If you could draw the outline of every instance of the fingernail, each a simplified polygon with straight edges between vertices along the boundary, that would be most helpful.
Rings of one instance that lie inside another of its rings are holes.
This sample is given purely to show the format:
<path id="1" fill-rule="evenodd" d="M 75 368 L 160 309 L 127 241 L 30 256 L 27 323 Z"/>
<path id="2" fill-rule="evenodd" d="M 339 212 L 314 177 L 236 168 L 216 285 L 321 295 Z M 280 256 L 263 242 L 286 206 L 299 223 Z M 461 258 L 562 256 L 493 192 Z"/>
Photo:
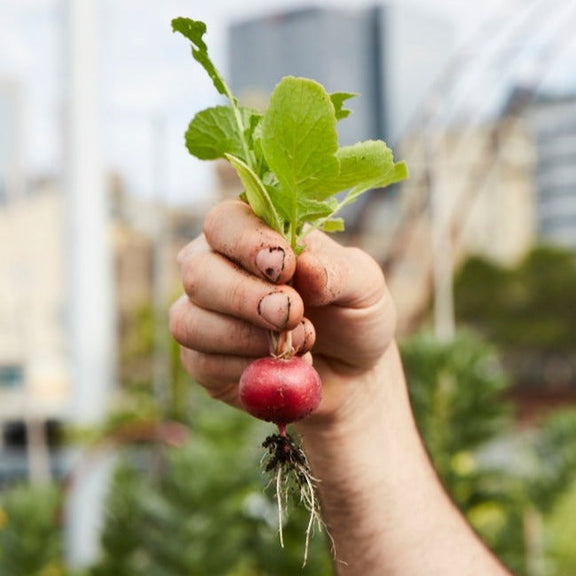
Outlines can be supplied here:
<path id="1" fill-rule="evenodd" d="M 258 307 L 258 312 L 262 318 L 276 328 L 281 330 L 284 329 L 289 318 L 290 310 L 290 300 L 287 294 L 280 292 L 274 292 L 267 295 L 260 300 Z"/>
<path id="2" fill-rule="evenodd" d="M 271 247 L 260 250 L 256 257 L 256 265 L 265 278 L 273 282 L 277 282 L 284 268 L 285 258 L 285 252 L 283 248 L 279 247 Z"/>

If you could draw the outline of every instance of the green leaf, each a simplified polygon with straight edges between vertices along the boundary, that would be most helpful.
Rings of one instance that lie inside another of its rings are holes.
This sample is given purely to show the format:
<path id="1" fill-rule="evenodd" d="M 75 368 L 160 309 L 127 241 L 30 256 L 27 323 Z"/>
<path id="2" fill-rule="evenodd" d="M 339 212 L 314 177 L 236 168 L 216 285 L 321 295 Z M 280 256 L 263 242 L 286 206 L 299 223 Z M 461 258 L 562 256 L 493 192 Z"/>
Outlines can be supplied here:
<path id="1" fill-rule="evenodd" d="M 269 106 L 262 121 L 262 145 L 265 158 L 270 168 L 278 179 L 281 193 L 288 198 L 292 241 L 303 223 L 298 217 L 309 198 L 314 199 L 315 191 L 322 181 L 334 179 L 340 171 L 340 164 L 336 155 L 338 147 L 334 107 L 325 89 L 315 81 L 301 78 L 286 77 L 281 80 L 272 93 Z"/>
<path id="2" fill-rule="evenodd" d="M 338 209 L 339 204 L 336 198 L 331 198 L 325 201 L 317 201 L 309 199 L 300 207 L 302 208 L 301 217 L 307 222 L 312 222 L 321 219 L 326 219 L 333 215 Z"/>
<path id="3" fill-rule="evenodd" d="M 178 32 L 192 42 L 192 54 L 195 60 L 201 64 L 212 80 L 215 87 L 219 93 L 232 99 L 230 91 L 225 81 L 209 57 L 207 47 L 202 38 L 206 32 L 206 24 L 200 21 L 196 21 L 188 18 L 179 17 L 172 20 L 172 26 L 173 32 Z"/>
<path id="4" fill-rule="evenodd" d="M 251 146 L 249 147 L 254 147 L 254 143 L 257 138 L 259 138 L 258 131 L 262 117 L 261 113 L 255 110 L 242 107 L 238 107 L 244 117 L 244 125 L 247 126 L 244 133 L 244 138 L 246 142 Z"/>
<path id="5" fill-rule="evenodd" d="M 323 181 L 317 192 L 318 198 L 323 198 L 358 185 L 379 186 L 378 182 L 386 180 L 386 175 L 394 168 L 394 162 L 392 152 L 384 142 L 371 140 L 340 148 L 337 153 L 341 168 L 337 177 Z"/>
<path id="6" fill-rule="evenodd" d="M 325 221 L 322 225 L 320 229 L 325 232 L 342 232 L 345 228 L 344 220 L 341 218 L 336 218 Z"/>
<path id="7" fill-rule="evenodd" d="M 239 157 L 246 161 L 243 143 L 237 124 L 234 110 L 228 106 L 217 106 L 199 111 L 190 123 L 185 135 L 186 145 L 191 154 L 202 160 L 213 160 L 219 158 L 224 158 L 227 153 Z M 259 122 L 260 116 L 256 111 L 240 107 L 240 112 L 246 125 L 252 129 Z"/>
<path id="8" fill-rule="evenodd" d="M 236 171 L 243 185 L 247 200 L 255 214 L 271 227 L 281 233 L 284 232 L 282 222 L 273 204 L 263 183 L 254 171 L 245 163 L 241 159 L 230 154 L 226 154 L 225 157 L 232 165 Z"/>
<path id="9" fill-rule="evenodd" d="M 255 169 L 266 185 L 268 183 L 265 178 L 272 176 L 265 158 L 262 146 L 262 121 L 261 123 L 262 116 L 259 114 L 258 121 L 254 126 L 254 129 L 247 135 L 248 139 L 248 143 L 251 149 L 255 163 Z M 274 177 L 274 179 L 277 184 L 277 180 Z"/>
<path id="10" fill-rule="evenodd" d="M 357 185 L 351 189 L 344 200 L 343 205 L 349 204 L 353 202 L 362 194 L 370 190 L 386 187 L 406 179 L 408 175 L 406 164 L 404 162 L 400 162 L 393 165 L 388 172 L 373 180 L 368 180 Z"/>
<path id="11" fill-rule="evenodd" d="M 239 137 L 233 110 L 227 106 L 218 106 L 199 111 L 190 123 L 185 135 L 186 145 L 191 154 L 202 160 L 211 160 L 224 157 L 226 153 L 242 156 L 242 144 Z"/>
<path id="12" fill-rule="evenodd" d="M 352 112 L 352 110 L 343 107 L 344 102 L 349 99 L 358 96 L 355 93 L 337 92 L 330 94 L 330 98 L 334 107 L 336 119 L 339 120 L 343 119 L 349 116 Z"/>

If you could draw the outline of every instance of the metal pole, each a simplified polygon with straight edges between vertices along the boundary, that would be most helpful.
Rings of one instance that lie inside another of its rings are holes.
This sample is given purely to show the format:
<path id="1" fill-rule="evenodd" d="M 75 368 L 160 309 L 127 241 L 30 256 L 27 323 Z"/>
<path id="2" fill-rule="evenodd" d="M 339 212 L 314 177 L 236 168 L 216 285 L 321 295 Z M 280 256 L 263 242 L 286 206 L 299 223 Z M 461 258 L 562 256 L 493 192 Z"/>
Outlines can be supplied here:
<path id="1" fill-rule="evenodd" d="M 47 439 L 46 428 L 46 422 L 43 417 L 27 415 L 25 422 L 27 438 L 27 458 L 30 482 L 34 484 L 47 484 L 51 479 L 50 453 Z"/>
<path id="2" fill-rule="evenodd" d="M 437 338 L 444 341 L 449 341 L 454 337 L 455 329 L 455 319 L 453 295 L 453 253 L 450 235 L 450 207 L 449 200 L 439 186 L 437 168 L 441 163 L 442 142 L 441 131 L 436 122 L 432 122 L 424 136 L 426 151 L 427 180 L 430 202 L 432 252 L 434 312 L 434 331 Z"/>
<path id="3" fill-rule="evenodd" d="M 169 297 L 167 282 L 169 275 L 166 264 L 169 245 L 165 191 L 166 184 L 165 173 L 165 120 L 159 116 L 154 119 L 152 132 L 153 142 L 152 148 L 154 156 L 152 160 L 154 193 L 154 204 L 156 208 L 156 218 L 154 223 L 153 254 L 153 271 L 152 300 L 154 324 L 153 379 L 154 396 L 164 416 L 171 400 L 169 386 L 169 373 L 170 351 L 167 330 L 167 305 Z"/>
<path id="4" fill-rule="evenodd" d="M 66 165 L 67 208 L 68 214 L 69 315 L 71 371 L 71 395 L 69 421 L 73 424 L 83 426 L 95 426 L 102 422 L 114 380 L 113 360 L 114 334 L 112 291 L 112 261 L 108 217 L 108 202 L 102 158 L 99 68 L 98 64 L 99 4 L 96 0 L 66 0 L 67 24 L 68 100 L 66 123 L 67 132 Z M 79 482 L 71 492 L 67 507 L 66 530 L 67 555 L 70 566 L 76 568 L 89 564 L 97 556 L 103 499 L 106 486 L 107 472 L 100 470 L 90 478 Z"/>

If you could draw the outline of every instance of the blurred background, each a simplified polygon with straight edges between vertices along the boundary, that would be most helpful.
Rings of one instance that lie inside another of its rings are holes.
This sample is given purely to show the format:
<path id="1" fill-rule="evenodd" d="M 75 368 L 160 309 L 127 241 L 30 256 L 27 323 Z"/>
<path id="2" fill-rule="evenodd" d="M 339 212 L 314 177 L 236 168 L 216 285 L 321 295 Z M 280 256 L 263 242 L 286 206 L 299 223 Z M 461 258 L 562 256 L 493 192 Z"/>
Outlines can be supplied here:
<path id="1" fill-rule="evenodd" d="M 349 105 L 355 112 L 339 125 L 341 145 L 372 138 L 383 138 L 408 165 L 411 177 L 401 185 L 369 193 L 346 214 L 347 230 L 336 238 L 363 247 L 381 263 L 399 310 L 399 331 L 417 420 L 431 456 L 451 496 L 486 542 L 518 574 L 537 576 L 576 574 L 576 168 L 576 4 L 570 0 L 487 0 L 479 4 L 456 0 L 398 2 L 317 0 L 212 0 L 208 2 L 133 0 L 0 0 L 0 573 L 4 576 L 333 574 L 323 534 L 314 536 L 307 566 L 301 569 L 306 514 L 295 507 L 286 523 L 284 550 L 277 543 L 275 504 L 258 465 L 267 425 L 205 399 L 180 369 L 177 349 L 167 332 L 167 309 L 180 292 L 175 254 L 198 233 L 209 206 L 242 190 L 227 165 L 193 159 L 185 150 L 183 133 L 196 111 L 221 102 L 206 74 L 192 58 L 186 41 L 171 32 L 170 20 L 180 15 L 207 22 L 209 52 L 243 103 L 263 107 L 274 85 L 287 73 L 315 78 L 329 90 L 359 93 Z"/>

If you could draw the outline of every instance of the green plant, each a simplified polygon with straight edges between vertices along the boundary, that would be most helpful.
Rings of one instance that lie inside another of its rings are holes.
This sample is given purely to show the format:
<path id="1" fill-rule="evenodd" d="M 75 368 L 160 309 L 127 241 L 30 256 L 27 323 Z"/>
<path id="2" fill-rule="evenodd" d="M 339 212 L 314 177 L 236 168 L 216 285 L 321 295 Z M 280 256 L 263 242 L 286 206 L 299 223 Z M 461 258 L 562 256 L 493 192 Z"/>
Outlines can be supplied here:
<path id="1" fill-rule="evenodd" d="M 479 331 L 499 348 L 503 359 L 515 383 L 523 386 L 524 392 L 531 388 L 544 389 L 551 384 L 556 389 L 569 387 L 576 369 L 576 355 L 574 349 L 576 338 L 576 308 L 573 303 L 576 286 L 576 259 L 571 251 L 559 247 L 537 246 L 528 252 L 522 260 L 512 267 L 503 267 L 482 257 L 474 256 L 465 261 L 456 275 L 454 288 L 456 312 L 461 322 Z"/>
<path id="2" fill-rule="evenodd" d="M 64 576 L 63 549 L 63 541 L 59 515 L 62 495 L 59 487 L 52 485 L 41 486 L 29 485 L 18 485 L 5 490 L 0 497 L 0 575 L 5 576 Z"/>

